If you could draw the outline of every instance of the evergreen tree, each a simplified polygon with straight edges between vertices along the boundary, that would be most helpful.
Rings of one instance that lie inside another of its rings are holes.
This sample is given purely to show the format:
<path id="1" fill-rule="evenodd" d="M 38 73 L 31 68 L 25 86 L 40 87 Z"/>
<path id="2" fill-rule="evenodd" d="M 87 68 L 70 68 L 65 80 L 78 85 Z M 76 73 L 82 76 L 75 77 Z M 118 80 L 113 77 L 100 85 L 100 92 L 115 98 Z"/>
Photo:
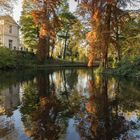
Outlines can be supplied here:
<path id="1" fill-rule="evenodd" d="M 26 48 L 36 51 L 37 47 L 38 37 L 38 29 L 35 24 L 33 20 L 32 13 L 33 8 L 33 4 L 32 1 L 28 0 L 24 0 L 22 4 L 22 8 L 23 8 L 20 18 L 20 28 L 22 35 L 23 46 Z"/>

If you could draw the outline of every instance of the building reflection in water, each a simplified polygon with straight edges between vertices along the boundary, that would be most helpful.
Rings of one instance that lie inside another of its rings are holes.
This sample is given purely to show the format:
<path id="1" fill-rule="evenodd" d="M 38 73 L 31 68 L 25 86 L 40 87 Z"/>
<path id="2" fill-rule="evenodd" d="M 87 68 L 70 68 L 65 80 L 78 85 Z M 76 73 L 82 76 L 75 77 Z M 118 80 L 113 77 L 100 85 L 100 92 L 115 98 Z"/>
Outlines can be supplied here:
<path id="1" fill-rule="evenodd" d="M 0 114 L 5 114 L 9 116 L 11 116 L 13 112 L 17 107 L 18 106 L 20 105 L 19 90 L 20 86 L 19 88 L 19 84 L 15 84 L 17 85 L 12 85 L 7 88 L 0 90 Z"/>
<path id="2" fill-rule="evenodd" d="M 19 84 L 16 84 L 12 85 L 6 88 L 2 88 L 0 91 L 0 138 L 2 138 L 4 140 L 14 140 L 17 135 L 17 131 L 15 127 L 15 119 L 13 117 L 13 113 L 17 108 L 20 104 L 19 90 L 20 88 Z"/>

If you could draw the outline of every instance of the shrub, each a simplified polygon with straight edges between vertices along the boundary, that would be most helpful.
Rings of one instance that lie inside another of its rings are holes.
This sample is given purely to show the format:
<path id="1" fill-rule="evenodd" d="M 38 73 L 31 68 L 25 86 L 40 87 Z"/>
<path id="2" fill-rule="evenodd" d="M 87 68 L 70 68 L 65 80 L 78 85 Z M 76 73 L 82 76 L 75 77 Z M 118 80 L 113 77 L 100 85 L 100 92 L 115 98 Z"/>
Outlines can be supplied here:
<path id="1" fill-rule="evenodd" d="M 15 51 L 14 49 L 14 51 L 4 47 L 0 47 L 0 69 L 22 69 L 24 67 L 28 67 L 33 65 L 36 64 L 37 61 L 35 55 L 32 53 L 27 52 Z"/>
<path id="2" fill-rule="evenodd" d="M 16 58 L 14 54 L 10 49 L 2 47 L 0 47 L 0 68 L 4 69 L 8 68 L 12 68 L 16 67 Z"/>

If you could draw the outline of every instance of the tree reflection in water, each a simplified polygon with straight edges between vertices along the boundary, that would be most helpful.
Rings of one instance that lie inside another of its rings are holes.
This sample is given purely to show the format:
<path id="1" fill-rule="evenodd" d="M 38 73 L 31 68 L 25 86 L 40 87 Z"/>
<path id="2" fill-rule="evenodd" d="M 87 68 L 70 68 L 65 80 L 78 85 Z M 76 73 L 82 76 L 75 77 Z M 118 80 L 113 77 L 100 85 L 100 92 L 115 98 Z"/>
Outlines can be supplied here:
<path id="1" fill-rule="evenodd" d="M 51 140 L 56 140 L 63 136 L 64 133 L 65 135 L 66 128 L 68 124 L 68 118 L 69 118 L 75 113 L 76 103 L 72 105 L 67 106 L 69 101 L 67 97 L 65 101 L 64 102 L 63 97 L 66 95 L 62 95 L 60 91 L 61 96 L 56 94 L 56 87 L 52 77 L 51 78 L 50 73 L 43 71 L 41 71 L 37 76 L 36 80 L 29 83 L 26 86 L 24 90 L 23 104 L 21 108 L 21 112 L 23 113 L 23 117 L 22 119 L 24 123 L 25 127 L 25 131 L 28 136 L 31 137 L 36 140 L 42 140 L 46 138 L 49 139 L 51 138 Z M 63 76 L 62 75 L 64 84 L 63 87 L 65 93 L 68 89 L 67 88 L 67 83 L 66 76 L 64 72 L 62 72 Z"/>
<path id="2" fill-rule="evenodd" d="M 123 140 L 128 138 L 124 138 L 128 131 L 134 127 L 135 123 L 133 120 L 128 120 L 128 116 L 140 108 L 139 99 L 140 101 L 139 86 L 135 87 L 134 82 L 120 80 L 103 76 L 95 75 L 87 71 L 77 70 L 73 70 L 66 70 L 58 71 L 53 73 L 48 71 L 43 71 L 39 72 L 35 80 L 33 80 L 24 85 L 23 103 L 21 107 L 22 119 L 24 126 L 26 135 L 33 138 L 34 140 L 38 140 L 51 139 L 51 140 L 66 139 L 66 135 L 68 134 L 69 120 L 72 119 L 74 120 L 75 128 L 76 133 L 79 133 L 79 139 L 75 139 L 75 137 L 73 134 L 73 140 L 106 140 L 119 139 L 123 133 Z M 83 83 L 87 83 L 86 85 L 82 85 Z M 139 112 L 135 115 L 139 116 Z M 128 83 L 130 84 L 129 87 L 128 89 Z"/>
<path id="3" fill-rule="evenodd" d="M 130 111 L 128 107 L 126 106 L 129 104 L 124 105 L 124 104 L 127 100 L 128 99 L 130 102 L 130 99 L 127 98 L 127 99 L 123 98 L 121 99 L 120 94 L 122 94 L 120 83 L 118 80 L 110 79 L 106 78 L 108 77 L 99 76 L 95 75 L 97 76 L 91 76 L 89 80 L 88 81 L 88 85 L 89 97 L 86 103 L 85 104 L 85 111 L 78 114 L 82 114 L 77 117 L 79 121 L 79 125 L 77 126 L 77 130 L 80 134 L 82 139 L 87 140 L 106 140 L 119 139 L 120 136 L 128 131 L 134 127 L 135 122 L 126 120 L 126 119 L 123 113 L 120 112 L 125 112 Z M 123 139 L 128 139 L 128 137 L 127 136 L 123 136 Z M 125 105 L 126 109 L 127 110 L 123 110 Z M 133 104 L 137 103 L 136 102 L 136 101 L 132 103 Z M 134 111 L 137 108 L 133 108 Z M 109 90 L 112 89 L 112 91 Z M 128 103 L 131 104 L 131 102 Z M 80 117 L 83 116 L 82 118 Z"/>

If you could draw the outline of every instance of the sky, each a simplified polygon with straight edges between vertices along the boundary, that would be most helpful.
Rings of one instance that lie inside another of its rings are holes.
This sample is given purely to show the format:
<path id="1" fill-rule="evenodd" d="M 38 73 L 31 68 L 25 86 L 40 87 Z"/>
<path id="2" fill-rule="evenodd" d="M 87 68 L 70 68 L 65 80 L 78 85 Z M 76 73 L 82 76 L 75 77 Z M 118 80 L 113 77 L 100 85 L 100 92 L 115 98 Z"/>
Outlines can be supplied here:
<path id="1" fill-rule="evenodd" d="M 18 0 L 17 4 L 15 4 L 14 9 L 13 16 L 16 22 L 17 21 L 18 22 L 19 21 L 22 9 L 22 5 L 20 4 L 22 4 L 22 0 Z M 76 2 L 73 0 L 69 0 L 70 2 L 70 10 L 73 11 L 76 9 Z"/>
<path id="2" fill-rule="evenodd" d="M 22 4 L 22 0 L 18 0 L 17 4 L 14 6 L 14 11 L 13 16 L 16 22 L 17 21 L 18 22 L 19 21 L 22 9 L 22 5 L 20 4 Z M 70 10 L 73 11 L 75 10 L 77 5 L 75 1 L 76 0 L 69 0 L 70 4 Z M 136 9 L 140 9 L 140 3 L 135 5 L 137 6 L 132 8 Z M 130 9 L 131 9 L 131 8 L 130 7 Z"/>

